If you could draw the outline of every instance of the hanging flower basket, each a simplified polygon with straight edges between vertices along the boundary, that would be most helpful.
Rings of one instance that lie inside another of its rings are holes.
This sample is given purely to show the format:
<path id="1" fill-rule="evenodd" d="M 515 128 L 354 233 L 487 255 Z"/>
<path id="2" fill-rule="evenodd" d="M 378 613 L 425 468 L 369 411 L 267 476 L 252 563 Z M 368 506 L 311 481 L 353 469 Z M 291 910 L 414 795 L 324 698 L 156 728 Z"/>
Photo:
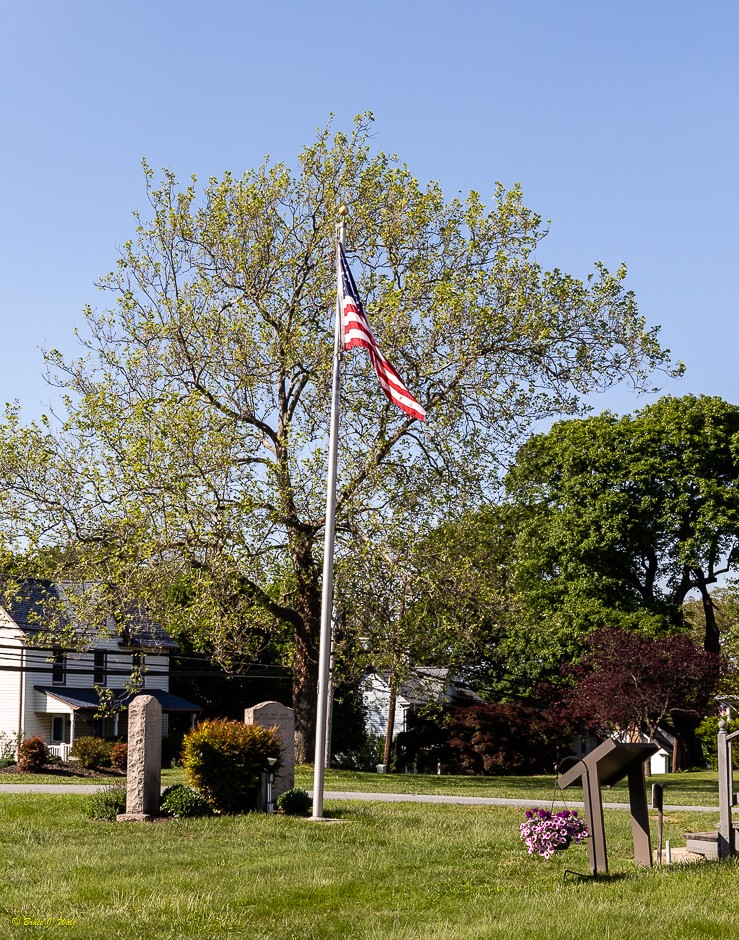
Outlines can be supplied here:
<path id="1" fill-rule="evenodd" d="M 520 825 L 520 839 L 527 844 L 529 855 L 538 855 L 546 859 L 552 858 L 555 853 L 566 849 L 573 843 L 578 844 L 590 836 L 587 827 L 576 811 L 565 810 L 557 813 L 549 810 L 535 808 L 526 812 L 526 821 Z"/>

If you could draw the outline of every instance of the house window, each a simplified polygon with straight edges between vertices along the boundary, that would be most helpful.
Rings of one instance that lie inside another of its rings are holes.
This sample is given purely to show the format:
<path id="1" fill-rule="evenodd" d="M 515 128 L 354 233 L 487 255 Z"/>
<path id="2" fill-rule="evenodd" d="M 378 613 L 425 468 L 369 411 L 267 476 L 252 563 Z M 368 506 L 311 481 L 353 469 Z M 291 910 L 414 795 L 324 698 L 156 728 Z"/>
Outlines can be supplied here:
<path id="1" fill-rule="evenodd" d="M 94 653 L 93 680 L 93 685 L 105 685 L 107 676 L 107 658 L 105 650 L 95 650 Z"/>
<path id="2" fill-rule="evenodd" d="M 63 743 L 65 740 L 65 719 L 61 716 L 54 716 L 52 719 L 52 743 Z"/>
<path id="3" fill-rule="evenodd" d="M 52 653 L 52 685 L 64 685 L 66 678 L 66 655 L 64 651 L 56 647 Z"/>

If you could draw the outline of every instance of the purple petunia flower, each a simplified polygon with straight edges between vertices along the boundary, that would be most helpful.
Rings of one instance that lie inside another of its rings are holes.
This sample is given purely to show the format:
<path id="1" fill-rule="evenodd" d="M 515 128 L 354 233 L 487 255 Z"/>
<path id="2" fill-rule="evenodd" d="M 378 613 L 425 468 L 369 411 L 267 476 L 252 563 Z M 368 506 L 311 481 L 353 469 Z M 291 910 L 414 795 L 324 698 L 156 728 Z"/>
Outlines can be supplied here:
<path id="1" fill-rule="evenodd" d="M 520 837 L 526 845 L 530 855 L 538 855 L 546 859 L 553 857 L 556 852 L 564 850 L 572 843 L 579 844 L 589 835 L 586 825 L 576 812 L 567 810 L 554 813 L 550 811 L 536 808 L 525 812 L 526 821 L 519 826 Z"/>

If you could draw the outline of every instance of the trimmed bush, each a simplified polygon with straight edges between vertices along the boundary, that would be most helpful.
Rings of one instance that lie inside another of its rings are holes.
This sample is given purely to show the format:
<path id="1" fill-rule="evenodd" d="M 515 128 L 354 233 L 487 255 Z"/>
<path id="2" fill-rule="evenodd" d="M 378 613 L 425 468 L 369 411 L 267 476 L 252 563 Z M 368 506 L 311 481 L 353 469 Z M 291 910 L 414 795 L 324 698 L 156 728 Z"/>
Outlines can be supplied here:
<path id="1" fill-rule="evenodd" d="M 256 808 L 257 789 L 260 772 L 266 769 L 268 758 L 274 758 L 279 762 L 281 751 L 281 742 L 274 730 L 230 720 L 204 720 L 183 739 L 182 764 L 189 784 L 201 794 L 215 812 L 229 814 L 247 812 Z"/>
<path id="2" fill-rule="evenodd" d="M 112 747 L 111 743 L 101 738 L 83 736 L 74 741 L 70 750 L 70 756 L 76 759 L 82 767 L 89 769 L 101 767 L 110 765 Z"/>
<path id="3" fill-rule="evenodd" d="M 38 773 L 42 771 L 44 766 L 48 761 L 49 754 L 47 746 L 44 740 L 41 736 L 38 735 L 24 739 L 20 744 L 19 753 L 18 766 L 21 771 L 29 773 Z"/>
<path id="4" fill-rule="evenodd" d="M 15 765 L 16 761 L 10 758 L 0 758 L 0 769 Z"/>
<path id="5" fill-rule="evenodd" d="M 110 751 L 110 765 L 116 770 L 124 773 L 127 769 L 128 745 L 123 742 L 116 742 L 112 747 Z"/>
<path id="6" fill-rule="evenodd" d="M 306 815 L 311 808 L 312 804 L 311 798 L 306 790 L 298 788 L 292 788 L 282 793 L 277 799 L 277 807 L 280 812 L 287 815 Z"/>
<path id="7" fill-rule="evenodd" d="M 167 788 L 162 795 L 160 807 L 163 813 L 176 818 L 192 818 L 210 815 L 212 811 L 209 805 L 197 791 L 189 787 L 179 784 Z"/>
<path id="8" fill-rule="evenodd" d="M 114 785 L 97 791 L 90 796 L 87 805 L 87 813 L 91 818 L 113 821 L 116 816 L 125 812 L 126 802 L 126 788 L 121 785 Z"/>

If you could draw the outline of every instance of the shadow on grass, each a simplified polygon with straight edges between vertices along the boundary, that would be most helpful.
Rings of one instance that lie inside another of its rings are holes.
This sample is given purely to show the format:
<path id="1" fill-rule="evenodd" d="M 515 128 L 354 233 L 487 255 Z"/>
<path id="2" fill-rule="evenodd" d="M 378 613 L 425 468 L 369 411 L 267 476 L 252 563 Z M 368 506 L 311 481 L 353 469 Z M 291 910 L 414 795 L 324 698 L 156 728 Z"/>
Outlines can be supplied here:
<path id="1" fill-rule="evenodd" d="M 604 884 L 615 883 L 633 878 L 635 875 L 628 873 L 602 873 L 594 874 L 591 872 L 580 872 L 566 868 L 563 873 L 563 882 L 574 881 L 578 883 L 585 882 L 590 882 Z"/>

